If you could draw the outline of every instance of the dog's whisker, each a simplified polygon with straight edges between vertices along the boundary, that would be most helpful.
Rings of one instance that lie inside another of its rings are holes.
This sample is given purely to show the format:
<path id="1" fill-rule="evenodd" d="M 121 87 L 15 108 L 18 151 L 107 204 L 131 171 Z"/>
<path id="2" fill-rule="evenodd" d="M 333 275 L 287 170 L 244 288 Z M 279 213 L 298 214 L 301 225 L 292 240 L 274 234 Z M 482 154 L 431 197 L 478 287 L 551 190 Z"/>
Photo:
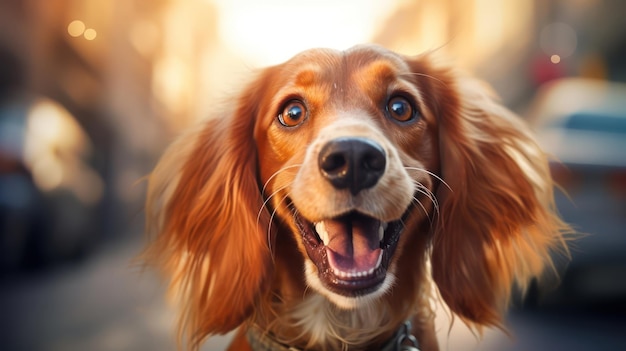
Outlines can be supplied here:
<path id="1" fill-rule="evenodd" d="M 264 209 L 268 207 L 268 204 L 274 196 L 275 196 L 280 192 L 289 186 L 289 184 L 288 184 L 279 188 L 267 197 L 267 198 L 263 203 L 260 208 L 257 214 L 256 224 L 258 225 L 260 222 L 260 218 L 262 213 Z"/>
<path id="2" fill-rule="evenodd" d="M 265 194 L 265 191 L 269 185 L 269 184 L 274 178 L 280 174 L 280 173 L 293 168 L 301 167 L 303 165 L 301 164 L 295 164 L 293 165 L 287 166 L 280 169 L 273 173 L 268 179 L 263 186 L 261 192 L 262 195 Z"/>
<path id="3" fill-rule="evenodd" d="M 414 206 L 415 204 L 419 205 L 428 219 L 432 226 L 433 221 L 430 215 L 423 204 L 422 204 L 420 200 L 415 197 L 413 197 L 414 202 L 413 200 L 412 202 Z"/>
<path id="4" fill-rule="evenodd" d="M 439 218 L 439 204 L 433 192 L 425 186 L 418 181 L 414 181 L 415 189 L 416 192 L 425 196 L 429 200 L 430 200 L 432 204 L 435 212 L 431 215 L 426 209 L 424 205 L 417 196 L 414 196 L 412 202 L 420 206 L 428 218 L 431 225 L 433 224 L 433 217 Z"/>
<path id="5" fill-rule="evenodd" d="M 272 223 L 280 205 L 281 204 L 286 200 L 289 194 L 287 192 L 278 203 L 274 210 L 273 210 L 269 220 L 268 222 L 267 235 L 268 246 L 273 256 L 273 253 L 271 233 L 271 231 Z"/>
<path id="6" fill-rule="evenodd" d="M 435 217 L 439 213 L 438 206 L 425 192 L 418 190 L 416 191 L 426 196 L 431 202 L 433 205 L 434 213 Z M 430 213 L 426 211 L 425 207 L 421 200 L 416 196 L 413 197 L 414 202 L 416 202 L 420 204 L 420 205 L 424 210 L 426 214 L 426 215 L 430 217 L 431 214 Z"/>
<path id="7" fill-rule="evenodd" d="M 291 184 L 287 184 L 281 187 L 280 187 L 267 197 L 264 201 L 259 210 L 257 214 L 256 223 L 258 227 L 260 222 L 260 218 L 264 209 L 268 208 L 268 204 L 274 196 L 275 196 L 281 191 L 287 188 Z M 268 179 L 263 186 L 261 192 L 262 196 L 264 196 L 265 192 L 271 181 L 281 173 L 290 169 L 295 168 L 301 167 L 301 164 L 294 164 L 280 169 L 273 173 Z M 273 220 L 273 214 L 270 219 L 269 225 L 271 226 L 272 218 Z M 268 234 L 268 241 L 270 238 Z M 280 204 L 284 199 L 279 202 Z"/>
<path id="8" fill-rule="evenodd" d="M 439 209 L 439 204 L 437 199 L 434 193 L 429 189 L 425 186 L 419 182 L 415 181 L 414 184 L 416 187 L 416 191 L 426 196 L 432 203 L 435 209 L 435 211 L 438 215 Z"/>
<path id="9" fill-rule="evenodd" d="M 444 181 L 441 177 L 432 172 L 422 168 L 416 167 L 405 166 L 403 167 L 407 170 L 413 170 L 423 172 L 435 178 L 439 181 L 445 186 L 452 192 L 454 192 L 452 188 L 450 187 L 448 183 Z"/>
<path id="10" fill-rule="evenodd" d="M 433 205 L 434 210 L 433 215 L 433 216 L 435 220 L 440 222 L 442 220 L 439 202 L 432 192 L 429 191 L 430 195 L 429 198 Z M 432 226 L 433 222 L 431 219 L 431 224 Z"/>
<path id="11" fill-rule="evenodd" d="M 422 201 L 416 197 L 413 197 L 412 206 L 416 207 L 418 206 L 421 208 L 425 215 L 428 219 L 431 226 L 434 222 L 434 218 L 439 216 L 438 215 L 438 211 L 436 207 L 435 208 L 435 212 L 433 213 L 428 212 L 425 206 Z"/>
<path id="12" fill-rule="evenodd" d="M 267 205 L 271 199 L 277 195 L 283 190 L 289 186 L 288 184 L 281 187 L 268 196 L 261 206 L 257 214 L 256 223 L 257 227 L 260 223 L 260 219 L 264 209 L 269 209 Z M 276 208 L 272 213 L 268 222 L 268 231 L 267 235 L 268 247 L 272 253 L 271 236 L 271 225 L 275 214 L 277 210 Z M 288 195 L 285 195 L 282 200 L 278 202 L 277 208 Z"/>

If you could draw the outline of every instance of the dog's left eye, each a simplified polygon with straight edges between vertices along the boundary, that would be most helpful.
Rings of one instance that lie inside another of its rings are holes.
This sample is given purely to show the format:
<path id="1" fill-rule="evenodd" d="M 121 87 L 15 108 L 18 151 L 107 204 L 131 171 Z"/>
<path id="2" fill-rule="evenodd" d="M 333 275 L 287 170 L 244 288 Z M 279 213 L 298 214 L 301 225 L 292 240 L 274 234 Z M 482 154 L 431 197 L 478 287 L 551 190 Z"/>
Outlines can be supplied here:
<path id="1" fill-rule="evenodd" d="M 416 117 L 416 111 L 411 103 L 405 98 L 401 96 L 396 96 L 391 98 L 388 102 L 386 107 L 388 113 L 390 117 L 397 121 L 402 122 L 406 122 L 410 121 Z"/>
<path id="2" fill-rule="evenodd" d="M 296 100 L 292 100 L 287 103 L 284 107 L 282 111 L 278 116 L 278 120 L 283 126 L 290 127 L 295 127 L 303 123 L 306 118 L 307 110 L 303 102 Z"/>

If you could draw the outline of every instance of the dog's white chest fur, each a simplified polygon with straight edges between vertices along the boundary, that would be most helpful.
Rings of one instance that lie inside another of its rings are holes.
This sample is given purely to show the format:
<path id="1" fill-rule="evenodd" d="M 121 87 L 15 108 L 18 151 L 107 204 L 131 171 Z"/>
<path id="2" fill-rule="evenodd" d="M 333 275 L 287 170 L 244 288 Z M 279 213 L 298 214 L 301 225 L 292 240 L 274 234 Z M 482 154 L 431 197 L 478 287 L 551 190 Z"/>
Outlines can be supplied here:
<path id="1" fill-rule="evenodd" d="M 375 303 L 348 310 L 341 309 L 321 295 L 313 294 L 294 308 L 290 314 L 290 319 L 301 332 L 306 335 L 311 345 L 327 345 L 339 351 L 349 345 L 365 344 L 378 336 L 385 331 L 389 320 L 387 308 L 379 304 Z"/>

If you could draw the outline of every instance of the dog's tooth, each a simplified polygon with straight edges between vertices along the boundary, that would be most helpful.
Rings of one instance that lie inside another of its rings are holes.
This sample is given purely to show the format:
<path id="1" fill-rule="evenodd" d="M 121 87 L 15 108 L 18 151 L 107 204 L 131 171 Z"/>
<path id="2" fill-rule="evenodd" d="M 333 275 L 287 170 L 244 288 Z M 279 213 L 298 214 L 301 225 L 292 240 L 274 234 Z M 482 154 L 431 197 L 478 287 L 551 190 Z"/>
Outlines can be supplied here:
<path id="1" fill-rule="evenodd" d="M 379 241 L 383 242 L 384 235 L 386 224 L 381 224 L 378 229 L 378 231 Z"/>
<path id="2" fill-rule="evenodd" d="M 324 245 L 327 245 L 329 241 L 329 236 L 324 223 L 323 221 L 322 221 L 315 224 L 315 229 L 317 233 L 322 241 Z"/>
<path id="3" fill-rule="evenodd" d="M 376 269 L 380 267 L 382 263 L 383 251 L 381 250 L 379 255 L 378 260 L 375 266 L 375 270 Z"/>

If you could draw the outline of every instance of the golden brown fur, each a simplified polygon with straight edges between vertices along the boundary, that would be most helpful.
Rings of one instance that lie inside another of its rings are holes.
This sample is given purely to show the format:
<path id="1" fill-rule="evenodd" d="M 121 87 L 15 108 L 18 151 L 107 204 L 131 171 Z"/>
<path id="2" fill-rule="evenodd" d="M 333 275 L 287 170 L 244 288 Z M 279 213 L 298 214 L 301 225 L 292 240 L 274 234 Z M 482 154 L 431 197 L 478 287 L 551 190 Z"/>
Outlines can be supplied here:
<path id="1" fill-rule="evenodd" d="M 231 102 L 232 109 L 218 113 L 172 145 L 150 177 L 147 204 L 147 220 L 153 239 L 145 254 L 148 261 L 162 269 L 171 280 L 171 290 L 181 303 L 180 334 L 191 348 L 197 348 L 206 337 L 240 328 L 230 350 L 245 350 L 248 346 L 243 331 L 254 325 L 285 344 L 313 350 L 373 350 L 389 339 L 406 319 L 411 319 L 422 351 L 438 350 L 433 325 L 431 283 L 452 311 L 471 326 L 500 326 L 513 284 L 521 287 L 551 264 L 550 251 L 565 249 L 563 235 L 567 228 L 554 213 L 551 180 L 545 154 L 537 147 L 526 126 L 518 118 L 494 101 L 484 86 L 435 61 L 429 54 L 408 58 L 374 46 L 359 46 L 343 52 L 317 49 L 302 53 L 286 63 L 265 69 Z M 312 223 L 354 210 L 385 222 L 402 219 L 403 229 L 383 282 L 374 292 L 355 297 L 329 290 L 308 255 L 293 211 Z M 318 172 L 317 155 L 329 139 L 357 136 L 377 142 L 387 157 L 386 171 L 375 185 L 354 194 L 331 186 Z M 384 104 L 397 93 L 410 98 L 420 117 L 408 124 L 390 120 Z M 307 111 L 306 119 L 296 127 L 285 128 L 277 119 L 287 101 L 304 100 Z"/>

